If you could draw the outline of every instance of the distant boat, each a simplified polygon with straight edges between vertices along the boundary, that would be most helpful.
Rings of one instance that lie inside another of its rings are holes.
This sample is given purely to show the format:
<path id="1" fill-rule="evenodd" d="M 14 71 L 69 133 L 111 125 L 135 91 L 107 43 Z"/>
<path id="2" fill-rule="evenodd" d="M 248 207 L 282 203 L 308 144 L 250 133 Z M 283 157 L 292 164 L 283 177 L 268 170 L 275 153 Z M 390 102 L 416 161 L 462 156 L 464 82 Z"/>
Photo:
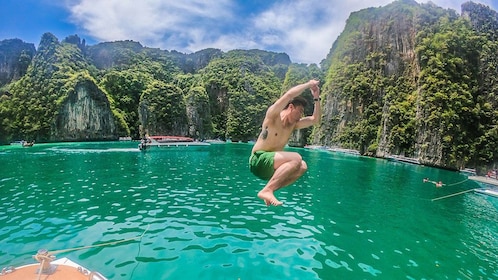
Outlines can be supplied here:
<path id="1" fill-rule="evenodd" d="M 491 196 L 496 197 L 498 197 L 498 189 L 494 188 L 484 188 L 480 189 L 474 189 L 475 192 Z"/>
<path id="2" fill-rule="evenodd" d="M 420 164 L 419 159 L 415 158 L 413 158 L 397 155 L 392 155 L 385 157 L 390 160 L 403 162 L 407 163 L 418 164 L 418 165 Z"/>
<path id="3" fill-rule="evenodd" d="M 21 143 L 23 147 L 32 147 L 34 145 L 35 141 L 33 140 L 32 142 L 22 141 Z"/>
<path id="4" fill-rule="evenodd" d="M 471 176 L 475 176 L 477 175 L 476 170 L 476 169 L 469 168 L 465 168 L 460 170 L 459 171 L 459 172 L 465 174 L 463 175 Z"/>
<path id="5" fill-rule="evenodd" d="M 145 140 L 144 138 L 138 146 L 139 150 L 144 151 L 152 147 L 180 147 L 185 146 L 183 147 L 194 146 L 208 146 L 211 144 L 205 142 L 195 141 L 193 138 L 180 136 L 147 136 Z"/>
<path id="6" fill-rule="evenodd" d="M 147 138 L 151 140 L 151 142 L 165 143 L 178 142 L 194 142 L 194 139 L 189 137 L 177 136 L 148 136 Z"/>
<path id="7" fill-rule="evenodd" d="M 209 139 L 205 140 L 206 143 L 215 144 L 222 144 L 226 143 L 226 142 L 220 139 Z"/>
<path id="8" fill-rule="evenodd" d="M 335 152 L 347 154 L 354 155 L 361 155 L 359 151 L 358 150 L 350 149 L 339 148 L 335 147 L 330 147 L 332 148 L 326 148 L 327 150 Z"/>
<path id="9" fill-rule="evenodd" d="M 498 180 L 495 178 L 488 177 L 482 176 L 468 176 L 468 179 L 480 183 L 483 188 L 474 189 L 475 192 L 495 197 L 498 197 Z"/>
<path id="10" fill-rule="evenodd" d="M 309 149 L 324 150 L 328 149 L 327 148 L 326 146 L 314 145 L 307 145 L 305 146 L 304 147 L 304 148 Z"/>
<path id="11" fill-rule="evenodd" d="M 470 180 L 482 183 L 486 185 L 495 186 L 493 187 L 498 187 L 498 180 L 494 178 L 482 176 L 469 176 L 468 179 L 470 179 Z"/>
<path id="12" fill-rule="evenodd" d="M 199 146 L 210 146 L 210 143 L 203 142 L 197 141 L 193 141 L 191 142 L 170 142 L 150 143 L 143 144 L 141 148 L 139 146 L 139 148 L 143 150 L 148 149 L 151 147 L 180 147 Z"/>
<path id="13" fill-rule="evenodd" d="M 0 279 L 5 280 L 41 279 L 64 280 L 109 280 L 98 272 L 90 270 L 67 258 L 63 258 L 54 260 L 55 257 L 48 254 L 47 250 L 39 250 L 37 254 L 33 257 L 39 262 L 17 267 L 12 266 L 3 268 L 0 273 Z"/>

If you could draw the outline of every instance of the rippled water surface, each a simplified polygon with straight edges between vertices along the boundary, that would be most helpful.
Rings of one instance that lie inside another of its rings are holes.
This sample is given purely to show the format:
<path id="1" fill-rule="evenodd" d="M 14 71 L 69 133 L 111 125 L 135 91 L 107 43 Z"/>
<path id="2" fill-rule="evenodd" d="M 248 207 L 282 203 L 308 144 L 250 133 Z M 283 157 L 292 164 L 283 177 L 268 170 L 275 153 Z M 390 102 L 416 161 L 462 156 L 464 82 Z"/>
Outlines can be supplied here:
<path id="1" fill-rule="evenodd" d="M 251 147 L 247 144 L 215 144 L 206 147 L 156 148 L 141 153 L 133 142 L 111 143 L 74 143 L 38 144 L 31 148 L 0 147 L 0 266 L 19 265 L 32 262 L 31 256 L 42 247 L 50 251 L 90 246 L 96 247 L 60 253 L 57 257 L 68 257 L 113 279 L 456 279 L 498 279 L 498 199 L 470 192 L 434 202 L 430 199 L 474 188 L 479 186 L 458 173 L 420 166 L 314 150 L 296 149 L 308 163 L 309 171 L 293 185 L 278 192 L 277 197 L 284 202 L 284 207 L 267 207 L 255 195 L 265 183 L 248 172 L 247 163 Z M 448 184 L 440 189 L 421 181 L 425 176 Z"/>

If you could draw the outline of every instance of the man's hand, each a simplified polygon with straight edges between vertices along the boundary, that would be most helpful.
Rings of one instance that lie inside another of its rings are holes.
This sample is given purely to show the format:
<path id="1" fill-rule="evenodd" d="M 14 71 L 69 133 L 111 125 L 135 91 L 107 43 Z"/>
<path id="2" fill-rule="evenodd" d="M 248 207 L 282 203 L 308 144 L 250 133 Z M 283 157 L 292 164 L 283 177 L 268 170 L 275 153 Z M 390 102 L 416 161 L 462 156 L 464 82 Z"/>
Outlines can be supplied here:
<path id="1" fill-rule="evenodd" d="M 314 79 L 313 79 L 308 82 L 309 88 L 311 88 L 318 87 L 319 83 L 319 81 Z"/>
<path id="2" fill-rule="evenodd" d="M 319 98 L 320 94 L 320 90 L 318 86 L 319 85 L 319 81 L 317 80 L 310 80 L 309 82 L 311 86 L 310 87 L 311 92 L 314 98 Z"/>

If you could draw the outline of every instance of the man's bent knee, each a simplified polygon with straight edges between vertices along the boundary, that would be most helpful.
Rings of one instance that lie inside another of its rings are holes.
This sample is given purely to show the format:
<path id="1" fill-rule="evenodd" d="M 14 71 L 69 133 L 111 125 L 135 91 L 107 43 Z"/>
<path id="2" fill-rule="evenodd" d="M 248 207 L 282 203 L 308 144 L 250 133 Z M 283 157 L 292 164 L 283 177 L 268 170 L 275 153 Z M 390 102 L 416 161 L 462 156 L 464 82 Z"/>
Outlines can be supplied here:
<path id="1" fill-rule="evenodd" d="M 302 160 L 301 163 L 300 169 L 300 173 L 303 174 L 307 171 L 308 167 L 305 161 Z"/>

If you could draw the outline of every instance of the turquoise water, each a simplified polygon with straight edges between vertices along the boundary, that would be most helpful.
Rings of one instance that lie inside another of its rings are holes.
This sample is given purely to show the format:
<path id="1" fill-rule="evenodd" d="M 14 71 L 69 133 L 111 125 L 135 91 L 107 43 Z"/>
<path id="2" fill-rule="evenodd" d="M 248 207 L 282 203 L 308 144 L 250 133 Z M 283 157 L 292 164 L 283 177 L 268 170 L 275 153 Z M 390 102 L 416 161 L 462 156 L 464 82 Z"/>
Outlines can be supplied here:
<path id="1" fill-rule="evenodd" d="M 278 192 L 277 197 L 285 203 L 283 207 L 267 207 L 255 196 L 264 183 L 248 172 L 247 161 L 251 148 L 250 144 L 216 144 L 206 147 L 158 148 L 142 152 L 138 151 L 136 142 L 109 143 L 72 143 L 38 144 L 31 148 L 0 147 L 0 267 L 32 263 L 31 256 L 39 249 L 56 250 L 111 243 L 107 245 L 58 254 L 100 272 L 110 279 L 459 279 L 498 279 L 498 199 L 471 192 L 434 202 L 430 199 L 474 188 L 479 186 L 458 173 L 426 167 L 317 150 L 291 149 L 300 152 L 309 165 L 309 171 L 293 185 Z M 422 181 L 424 177 L 444 182 L 448 185 L 440 188 Z"/>

